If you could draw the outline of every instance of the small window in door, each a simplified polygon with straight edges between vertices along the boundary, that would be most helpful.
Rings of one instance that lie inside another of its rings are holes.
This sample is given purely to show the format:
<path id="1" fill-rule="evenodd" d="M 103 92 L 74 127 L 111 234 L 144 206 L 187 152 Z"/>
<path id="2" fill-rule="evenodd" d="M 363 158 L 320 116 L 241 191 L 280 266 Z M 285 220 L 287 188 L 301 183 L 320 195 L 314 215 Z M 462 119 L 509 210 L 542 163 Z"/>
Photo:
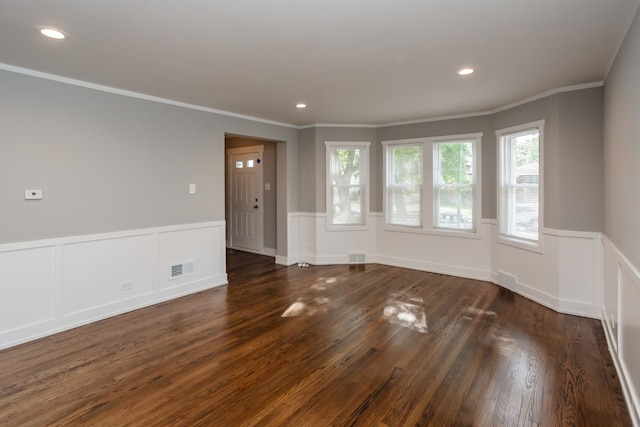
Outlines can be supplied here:
<path id="1" fill-rule="evenodd" d="M 244 164 L 243 165 L 243 161 L 236 161 L 236 168 L 241 169 L 239 168 L 243 168 Z"/>

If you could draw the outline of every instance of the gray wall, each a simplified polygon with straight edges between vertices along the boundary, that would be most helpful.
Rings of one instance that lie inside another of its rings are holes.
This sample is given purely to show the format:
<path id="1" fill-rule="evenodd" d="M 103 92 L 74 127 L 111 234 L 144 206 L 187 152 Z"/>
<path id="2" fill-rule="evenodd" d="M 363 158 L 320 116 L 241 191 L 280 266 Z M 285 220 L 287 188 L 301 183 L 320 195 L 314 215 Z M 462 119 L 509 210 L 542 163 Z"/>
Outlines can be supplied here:
<path id="1" fill-rule="evenodd" d="M 473 133 L 482 132 L 482 218 L 497 219 L 497 145 L 496 130 L 545 119 L 544 138 L 544 226 L 562 230 L 585 231 L 602 231 L 603 218 L 603 175 L 602 171 L 603 117 L 603 87 L 596 87 L 559 93 L 488 115 L 373 128 L 318 127 L 302 129 L 298 136 L 300 143 L 300 173 L 301 179 L 300 202 L 304 212 L 326 212 L 325 141 L 371 141 L 371 190 L 370 211 L 382 212 L 382 194 L 384 186 L 384 178 L 382 174 L 382 141 Z"/>
<path id="2" fill-rule="evenodd" d="M 603 147 L 604 137 L 603 114 L 603 103 L 604 91 L 602 87 L 592 89 L 559 93 L 558 111 L 559 115 L 559 154 L 559 186 L 560 198 L 559 209 L 555 223 L 557 228 L 564 230 L 602 231 L 603 223 Z"/>
<path id="3" fill-rule="evenodd" d="M 283 148 L 290 148 L 295 152 L 297 129 L 163 104 L 0 70 L 0 201 L 0 243 L 4 243 L 224 219 L 224 132 L 284 141 Z M 297 204 L 297 192 L 291 192 L 286 180 L 278 180 L 278 190 L 284 197 L 278 199 L 278 215 L 286 216 L 288 206 Z M 278 165 L 278 174 L 294 181 L 297 174 L 286 161 L 287 155 L 282 152 L 283 164 Z M 45 198 L 40 201 L 24 201 L 24 189 L 43 188 Z M 279 241 L 278 251 L 286 251 L 286 226 Z M 190 183 L 197 184 L 197 193 L 191 196 L 187 190 Z"/>
<path id="4" fill-rule="evenodd" d="M 544 226 L 562 230 L 587 231 L 602 231 L 602 146 L 603 142 L 602 107 L 603 92 L 601 87 L 559 93 L 497 113 L 493 117 L 493 125 L 496 130 L 539 120 L 545 119 L 543 148 L 544 186 Z"/>
<path id="5" fill-rule="evenodd" d="M 636 15 L 632 25 L 610 71 L 605 84 L 604 112 L 604 233 L 611 241 L 629 260 L 636 268 L 640 268 L 640 244 L 638 238 L 640 234 L 640 180 L 638 176 L 640 161 L 640 15 Z"/>
<path id="6" fill-rule="evenodd" d="M 298 153 L 297 162 L 299 181 L 299 185 L 298 189 L 299 193 L 299 202 L 298 207 L 300 212 L 322 212 L 316 205 L 316 194 L 318 190 L 316 186 L 316 165 L 321 165 L 318 167 L 323 167 L 324 163 L 324 158 L 316 160 L 315 140 L 316 136 L 316 128 L 306 128 L 299 131 L 298 136 Z"/>
<path id="7" fill-rule="evenodd" d="M 292 212 L 325 212 L 325 141 L 371 141 L 371 212 L 382 212 L 382 140 L 482 132 L 483 218 L 496 218 L 496 151 L 495 130 L 545 118 L 545 226 L 564 230 L 601 231 L 604 214 L 607 234 L 623 249 L 640 253 L 628 238 L 637 227 L 636 214 L 640 209 L 637 186 L 626 172 L 634 169 L 639 144 L 632 144 L 640 133 L 634 115 L 638 110 L 639 96 L 634 73 L 638 71 L 638 31 L 636 22 L 607 83 L 607 132 L 605 204 L 608 208 L 603 213 L 602 124 L 602 87 L 560 93 L 491 115 L 377 128 L 355 127 L 315 127 L 298 129 L 138 99 L 0 70 L 0 130 L 1 134 L 0 179 L 0 243 L 224 219 L 224 139 L 226 133 L 277 141 L 276 190 L 277 254 L 287 254 L 287 213 Z M 42 201 L 24 201 L 24 189 L 43 188 L 45 197 Z M 188 194 L 188 183 L 197 184 L 197 194 Z M 614 211 L 608 206 L 625 207 Z"/>

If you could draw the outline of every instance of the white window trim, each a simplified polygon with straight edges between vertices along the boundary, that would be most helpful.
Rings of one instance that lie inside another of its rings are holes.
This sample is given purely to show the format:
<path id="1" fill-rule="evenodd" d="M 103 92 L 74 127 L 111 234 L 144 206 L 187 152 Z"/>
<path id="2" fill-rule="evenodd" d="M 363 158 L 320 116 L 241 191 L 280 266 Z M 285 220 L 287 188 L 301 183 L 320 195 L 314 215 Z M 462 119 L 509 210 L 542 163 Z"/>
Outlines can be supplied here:
<path id="1" fill-rule="evenodd" d="M 543 234 L 544 214 L 544 131 L 545 119 L 523 124 L 502 129 L 496 130 L 497 148 L 497 163 L 498 167 L 497 180 L 497 242 L 502 244 L 537 253 L 543 253 L 544 243 L 544 232 Z M 502 185 L 504 177 L 504 150 L 503 137 L 515 133 L 536 129 L 537 127 L 539 134 L 539 171 L 538 194 L 538 240 L 532 240 L 506 234 L 502 233 L 504 219 L 502 215 L 504 204 L 502 196 Z"/>
<path id="2" fill-rule="evenodd" d="M 435 197 L 436 195 L 434 189 L 435 187 L 436 173 L 435 167 L 433 167 L 432 192 L 432 228 L 439 231 L 461 233 L 477 233 L 478 227 L 481 221 L 482 212 L 481 173 L 481 160 L 480 158 L 482 133 L 453 135 L 444 137 L 429 138 L 425 141 L 431 142 L 432 146 L 432 153 L 435 152 L 436 143 L 444 143 L 461 141 L 466 140 L 474 140 L 472 144 L 472 152 L 473 158 L 472 171 L 473 183 L 472 181 L 473 195 L 473 208 L 472 229 L 459 229 L 443 227 L 436 227 L 435 222 L 435 214 L 436 206 Z"/>
<path id="3" fill-rule="evenodd" d="M 369 229 L 369 190 L 370 186 L 369 179 L 369 153 L 370 141 L 325 141 L 325 151 L 326 155 L 325 164 L 325 173 L 326 177 L 325 182 L 326 204 L 326 227 L 327 231 L 361 231 Z M 330 153 L 331 149 L 339 149 L 342 148 L 347 149 L 354 148 L 358 148 L 362 150 L 361 163 L 362 166 L 360 180 L 362 188 L 361 195 L 362 199 L 362 210 L 361 214 L 363 219 L 363 224 L 340 224 L 338 225 L 332 224 L 332 215 L 330 210 L 333 200 L 331 192 L 332 185 L 330 169 Z"/>
<path id="4" fill-rule="evenodd" d="M 484 133 L 469 133 L 464 134 L 382 141 L 383 153 L 383 217 L 382 230 L 387 231 L 463 238 L 482 239 L 478 230 L 481 221 L 482 211 L 481 150 L 481 140 Z M 434 221 L 435 202 L 434 197 L 434 175 L 433 156 L 435 143 L 445 142 L 475 139 L 474 146 L 474 206 L 473 229 L 459 229 L 434 227 Z M 388 146 L 410 145 L 421 144 L 422 153 L 423 171 L 422 194 L 422 227 L 387 224 L 387 188 Z M 430 177 L 431 181 L 427 182 L 425 177 Z"/>
<path id="5" fill-rule="evenodd" d="M 384 220 L 383 225 L 383 229 L 388 230 L 411 232 L 423 232 L 425 221 L 424 215 L 425 205 L 424 166 L 426 154 L 424 148 L 424 138 L 417 138 L 415 139 L 410 139 L 387 141 L 382 141 L 383 151 L 383 214 Z M 388 217 L 387 202 L 388 194 L 387 187 L 388 153 L 388 148 L 391 146 L 415 146 L 420 146 L 422 159 L 422 172 L 421 195 L 420 193 L 421 201 L 422 225 L 416 226 L 409 225 L 391 224 L 388 223 Z"/>

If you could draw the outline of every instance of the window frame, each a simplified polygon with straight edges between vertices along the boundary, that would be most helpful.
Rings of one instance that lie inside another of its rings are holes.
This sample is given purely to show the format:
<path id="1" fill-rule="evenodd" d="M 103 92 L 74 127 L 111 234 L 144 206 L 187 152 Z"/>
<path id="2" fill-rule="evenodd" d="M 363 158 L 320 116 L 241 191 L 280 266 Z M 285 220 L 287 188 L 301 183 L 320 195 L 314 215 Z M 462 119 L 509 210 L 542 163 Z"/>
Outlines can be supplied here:
<path id="1" fill-rule="evenodd" d="M 457 237 L 481 239 L 478 229 L 481 220 L 482 211 L 481 190 L 481 145 L 482 133 L 469 133 L 464 134 L 382 141 L 383 151 L 383 214 L 384 222 L 382 226 L 382 230 Z M 474 181 L 473 196 L 473 212 L 472 229 L 436 227 L 435 222 L 436 205 L 435 200 L 435 178 L 434 151 L 437 143 L 464 141 L 472 141 L 473 153 L 472 164 Z M 421 146 L 422 160 L 421 218 L 422 223 L 421 227 L 392 224 L 388 222 L 388 175 L 390 147 L 402 146 L 417 145 Z"/>
<path id="2" fill-rule="evenodd" d="M 498 242 L 504 244 L 539 253 L 543 253 L 544 195 L 544 131 L 545 119 L 501 129 L 496 131 L 497 143 L 497 204 Z M 509 137 L 534 130 L 538 131 L 538 216 L 537 239 L 529 239 L 525 237 L 509 234 L 509 217 L 506 212 L 509 208 L 509 202 L 505 196 L 505 187 L 514 185 L 506 182 L 507 172 L 506 146 Z"/>
<path id="3" fill-rule="evenodd" d="M 325 173 L 326 177 L 325 182 L 326 192 L 326 225 L 328 231 L 334 231 L 367 230 L 369 227 L 369 175 L 369 153 L 370 141 L 325 141 L 326 162 Z M 331 152 L 340 149 L 361 149 L 360 162 L 360 176 L 359 183 L 361 199 L 361 222 L 356 223 L 338 224 L 333 224 L 334 214 L 332 207 L 333 203 L 333 191 L 334 185 L 332 181 L 331 168 Z"/>
<path id="4" fill-rule="evenodd" d="M 433 190 L 433 228 L 442 231 L 458 231 L 475 233 L 477 230 L 481 214 L 478 210 L 481 205 L 481 192 L 478 184 L 481 167 L 481 162 L 478 161 L 478 153 L 480 152 L 481 140 L 481 134 L 472 134 L 438 138 L 432 139 L 433 161 L 433 180 L 432 184 Z M 470 184 L 462 184 L 448 185 L 443 183 L 439 183 L 439 174 L 440 168 L 439 155 L 435 154 L 440 144 L 454 144 L 456 143 L 471 143 L 471 150 L 472 162 L 471 169 L 472 179 Z M 437 220 L 439 213 L 438 188 L 460 188 L 463 187 L 471 187 L 471 192 L 473 199 L 472 205 L 471 228 L 443 227 L 439 225 Z"/>
<path id="5" fill-rule="evenodd" d="M 386 227 L 398 228 L 405 230 L 418 230 L 423 229 L 425 223 L 423 214 L 424 208 L 424 172 L 425 154 L 422 140 L 412 140 L 388 141 L 382 141 L 384 153 L 383 170 L 384 184 L 383 199 L 384 223 Z M 389 187 L 388 174 L 391 162 L 394 158 L 390 158 L 389 153 L 391 149 L 406 147 L 416 147 L 420 150 L 421 160 L 420 170 L 421 174 L 421 179 L 419 184 L 420 208 L 420 224 L 416 225 L 400 224 L 390 222 L 389 201 Z"/>

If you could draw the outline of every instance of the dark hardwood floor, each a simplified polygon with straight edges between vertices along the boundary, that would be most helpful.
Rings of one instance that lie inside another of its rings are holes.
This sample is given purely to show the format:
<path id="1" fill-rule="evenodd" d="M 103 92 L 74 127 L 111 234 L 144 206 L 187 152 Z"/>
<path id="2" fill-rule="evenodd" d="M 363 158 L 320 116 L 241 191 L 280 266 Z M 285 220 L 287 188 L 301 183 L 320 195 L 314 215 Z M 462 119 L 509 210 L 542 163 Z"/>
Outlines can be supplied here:
<path id="1" fill-rule="evenodd" d="M 272 258 L 231 251 L 228 255 L 228 285 L 84 326 L 0 352 L 0 426 L 56 426 L 60 425 L 135 426 L 417 426 L 631 426 L 631 422 L 599 320 L 559 314 L 490 283 L 379 265 L 286 267 L 275 265 Z"/>

